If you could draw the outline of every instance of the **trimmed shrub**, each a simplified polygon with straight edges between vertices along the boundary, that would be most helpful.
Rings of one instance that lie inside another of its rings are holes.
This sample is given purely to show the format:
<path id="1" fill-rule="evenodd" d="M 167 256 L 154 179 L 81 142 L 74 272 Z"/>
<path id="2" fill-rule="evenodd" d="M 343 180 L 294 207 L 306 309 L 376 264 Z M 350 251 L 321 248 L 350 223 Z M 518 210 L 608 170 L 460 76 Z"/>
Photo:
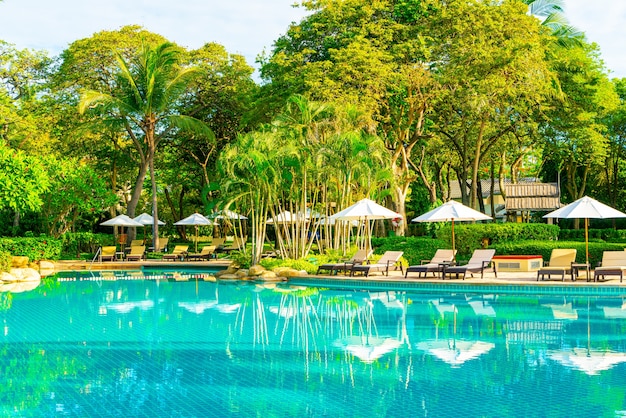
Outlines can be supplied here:
<path id="1" fill-rule="evenodd" d="M 491 249 L 495 244 L 529 240 L 555 241 L 558 239 L 559 227 L 555 225 L 542 224 L 508 223 L 463 224 L 455 223 L 456 248 L 459 254 L 464 256 L 469 255 L 476 249 L 489 246 Z M 439 239 L 447 243 L 444 248 L 451 248 L 451 225 L 448 224 L 438 230 L 436 234 Z"/>
<path id="2" fill-rule="evenodd" d="M 585 263 L 585 242 L 575 241 L 558 241 L 554 242 L 538 241 L 515 241 L 517 242 L 501 243 L 489 246 L 496 250 L 496 255 L 541 255 L 545 261 L 549 261 L 552 249 L 559 248 L 572 248 L 577 250 L 576 261 L 580 263 Z M 589 242 L 589 260 L 592 267 L 596 266 L 602 259 L 603 252 L 611 250 L 616 251 L 622 251 L 626 246 L 626 244 L 614 244 Z"/>
<path id="3" fill-rule="evenodd" d="M 24 238 L 0 238 L 0 252 L 6 252 L 13 256 L 24 256 L 28 257 L 30 261 L 38 261 L 44 259 L 56 260 L 60 257 L 62 246 L 62 242 L 61 240 L 48 237 L 28 237 Z"/>
<path id="4" fill-rule="evenodd" d="M 431 259 L 435 253 L 437 249 L 451 248 L 449 242 L 439 239 L 424 237 L 403 237 L 393 236 L 395 237 L 372 238 L 372 244 L 376 254 L 382 254 L 386 251 L 404 251 L 403 258 L 409 265 L 421 264 L 421 260 Z"/>
<path id="5" fill-rule="evenodd" d="M 589 229 L 588 234 L 590 242 L 592 241 L 621 242 L 626 242 L 626 230 L 620 230 L 609 228 L 604 229 Z M 577 240 L 584 241 L 584 229 L 561 229 L 559 233 L 559 239 L 564 240 Z"/>
<path id="6" fill-rule="evenodd" d="M 309 274 L 316 274 L 318 267 L 318 259 L 297 259 L 299 260 L 289 259 L 267 258 L 260 261 L 259 264 L 266 269 L 271 270 L 277 267 L 287 267 L 292 268 L 296 270 L 305 270 Z"/>

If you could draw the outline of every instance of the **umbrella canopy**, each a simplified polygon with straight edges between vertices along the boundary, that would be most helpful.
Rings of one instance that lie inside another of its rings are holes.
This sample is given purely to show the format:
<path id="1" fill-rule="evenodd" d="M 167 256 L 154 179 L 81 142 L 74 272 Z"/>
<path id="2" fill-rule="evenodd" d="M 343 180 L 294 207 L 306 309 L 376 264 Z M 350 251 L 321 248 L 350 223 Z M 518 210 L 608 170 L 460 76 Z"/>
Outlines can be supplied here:
<path id="1" fill-rule="evenodd" d="M 586 251 L 586 263 L 589 264 L 588 235 L 588 219 L 599 219 L 626 218 L 626 214 L 599 202 L 587 196 L 586 196 L 543 216 L 546 218 L 571 219 L 584 219 Z"/>
<path id="2" fill-rule="evenodd" d="M 594 350 L 590 350 L 585 348 L 575 348 L 565 351 L 554 351 L 548 352 L 548 357 L 560 363 L 569 368 L 581 371 L 589 375 L 597 375 L 601 371 L 607 370 L 619 363 L 626 362 L 626 353 Z"/>
<path id="3" fill-rule="evenodd" d="M 119 215 L 111 219 L 101 223 L 100 225 L 106 226 L 139 227 L 143 227 L 144 225 L 132 219 L 126 215 Z"/>
<path id="4" fill-rule="evenodd" d="M 354 220 L 377 219 L 402 219 L 401 215 L 369 199 L 362 199 L 349 207 L 329 217 L 330 219 L 343 220 Z"/>
<path id="5" fill-rule="evenodd" d="M 179 226 L 189 225 L 196 226 L 206 226 L 213 225 L 213 222 L 201 214 L 199 213 L 195 213 L 181 220 L 174 223 L 174 225 Z"/>
<path id="6" fill-rule="evenodd" d="M 496 346 L 492 343 L 477 341 L 451 340 L 434 340 L 421 342 L 417 344 L 417 348 L 430 354 L 455 367 L 459 367 L 467 361 L 477 358 L 486 353 Z"/>
<path id="7" fill-rule="evenodd" d="M 332 220 L 354 221 L 363 222 L 365 231 L 364 246 L 366 250 L 371 248 L 371 238 L 372 232 L 369 224 L 370 220 L 387 219 L 402 219 L 402 215 L 387 208 L 369 199 L 365 198 L 331 216 L 327 219 Z"/>
<path id="8" fill-rule="evenodd" d="M 181 220 L 174 223 L 174 225 L 179 226 L 186 226 L 188 225 L 195 226 L 195 233 L 196 237 L 195 244 L 195 251 L 197 254 L 198 248 L 197 250 L 198 242 L 198 226 L 208 226 L 213 225 L 213 222 L 201 214 L 195 213 Z"/>
<path id="9" fill-rule="evenodd" d="M 145 226 L 149 225 L 153 225 L 154 221 L 154 218 L 150 215 L 146 213 L 142 213 L 142 214 L 134 218 L 133 219 L 138 222 Z M 164 222 L 160 220 L 158 222 L 159 225 L 165 225 L 165 222 Z"/>
<path id="10" fill-rule="evenodd" d="M 492 219 L 491 217 L 453 200 L 448 202 L 426 213 L 413 219 L 412 222 L 451 222 L 452 240 L 452 249 L 455 250 L 455 238 L 454 227 L 455 221 L 469 221 L 488 220 Z"/>

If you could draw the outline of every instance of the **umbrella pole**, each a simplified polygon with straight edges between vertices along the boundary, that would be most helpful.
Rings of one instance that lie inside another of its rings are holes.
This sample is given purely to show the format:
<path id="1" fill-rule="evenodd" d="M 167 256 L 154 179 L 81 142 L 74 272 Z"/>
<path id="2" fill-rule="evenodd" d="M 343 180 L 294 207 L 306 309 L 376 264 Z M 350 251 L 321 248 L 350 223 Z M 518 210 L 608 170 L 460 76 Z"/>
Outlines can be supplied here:
<path id="1" fill-rule="evenodd" d="M 589 250 L 588 231 L 588 218 L 585 218 L 585 237 L 586 249 L 585 253 L 586 257 L 586 264 L 589 264 Z"/>
<path id="2" fill-rule="evenodd" d="M 454 219 L 452 219 L 451 224 L 451 230 L 452 242 L 452 246 L 453 254 L 455 254 L 455 224 Z"/>
<path id="3" fill-rule="evenodd" d="M 195 236 L 196 234 L 195 241 L 195 253 L 198 253 L 198 245 L 199 233 L 199 229 L 198 225 L 195 225 Z"/>

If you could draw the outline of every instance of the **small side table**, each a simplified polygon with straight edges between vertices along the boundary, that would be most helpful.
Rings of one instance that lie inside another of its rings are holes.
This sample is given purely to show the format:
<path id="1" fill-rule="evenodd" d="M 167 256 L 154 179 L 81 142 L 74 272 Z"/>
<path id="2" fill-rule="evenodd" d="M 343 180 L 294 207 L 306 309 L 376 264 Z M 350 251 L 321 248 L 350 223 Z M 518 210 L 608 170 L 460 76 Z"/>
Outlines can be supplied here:
<path id="1" fill-rule="evenodd" d="M 125 255 L 124 251 L 117 251 L 115 254 L 115 259 L 119 261 L 119 260 L 123 260 Z"/>
<path id="2" fill-rule="evenodd" d="M 584 270 L 586 273 L 586 280 L 588 283 L 591 279 L 590 274 L 590 263 L 572 263 L 571 268 L 571 280 L 575 282 L 578 277 L 580 272 L 580 270 Z"/>

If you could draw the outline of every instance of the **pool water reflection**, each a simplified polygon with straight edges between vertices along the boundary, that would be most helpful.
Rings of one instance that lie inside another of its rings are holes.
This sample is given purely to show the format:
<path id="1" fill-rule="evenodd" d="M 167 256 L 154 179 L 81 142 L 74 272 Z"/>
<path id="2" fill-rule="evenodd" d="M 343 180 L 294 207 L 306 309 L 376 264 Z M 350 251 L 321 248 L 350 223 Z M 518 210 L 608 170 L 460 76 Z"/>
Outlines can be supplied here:
<path id="1" fill-rule="evenodd" d="M 347 417 L 552 416 L 621 416 L 626 409 L 626 302 L 621 298 L 515 295 L 508 294 L 345 291 L 301 287 L 295 288 L 236 283 L 181 282 L 148 280 L 82 281 L 46 283 L 31 292 L 0 295 L 0 317 L 4 326 L 0 343 L 0 416 L 123 416 L 240 417 L 343 416 Z"/>

